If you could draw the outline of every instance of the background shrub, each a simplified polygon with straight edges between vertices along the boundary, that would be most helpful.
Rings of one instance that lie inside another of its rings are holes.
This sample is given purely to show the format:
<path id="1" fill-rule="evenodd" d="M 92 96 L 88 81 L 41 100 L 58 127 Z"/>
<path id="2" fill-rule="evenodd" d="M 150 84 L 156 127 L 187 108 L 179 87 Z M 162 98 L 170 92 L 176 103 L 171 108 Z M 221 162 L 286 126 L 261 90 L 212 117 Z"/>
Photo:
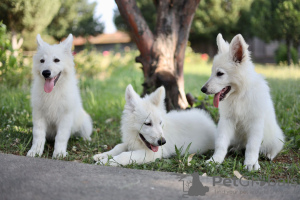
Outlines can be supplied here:
<path id="1" fill-rule="evenodd" d="M 30 72 L 30 67 L 24 65 L 24 62 L 26 62 L 26 59 L 23 59 L 22 52 L 21 50 L 15 51 L 12 47 L 11 42 L 7 33 L 6 27 L 5 24 L 4 24 L 0 22 L 0 83 L 4 83 L 7 87 L 16 87 L 16 86 L 24 84 L 24 82 L 30 82 L 31 73 Z"/>
<path id="2" fill-rule="evenodd" d="M 277 64 L 282 63 L 287 63 L 288 58 L 287 53 L 287 46 L 283 44 L 280 44 L 278 48 L 275 52 L 275 59 Z M 298 62 L 298 54 L 297 50 L 293 47 L 291 47 L 291 59 L 294 64 L 297 64 Z"/>

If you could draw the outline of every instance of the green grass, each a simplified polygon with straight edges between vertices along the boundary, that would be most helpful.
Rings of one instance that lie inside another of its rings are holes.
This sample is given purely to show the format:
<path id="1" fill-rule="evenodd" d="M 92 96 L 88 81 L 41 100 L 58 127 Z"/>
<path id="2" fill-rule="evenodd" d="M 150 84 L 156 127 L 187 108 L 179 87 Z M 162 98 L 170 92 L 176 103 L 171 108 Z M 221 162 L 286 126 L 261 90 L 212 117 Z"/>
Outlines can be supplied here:
<path id="1" fill-rule="evenodd" d="M 219 166 L 213 165 L 209 167 L 205 165 L 205 160 L 212 156 L 212 151 L 200 156 L 194 155 L 189 167 L 187 164 L 187 156 L 180 156 L 179 152 L 173 157 L 168 159 L 156 160 L 154 163 L 138 165 L 134 163 L 125 167 L 129 168 L 186 173 L 191 173 L 197 170 L 200 174 L 205 173 L 211 176 L 234 177 L 233 171 L 237 170 L 244 176 L 284 178 L 288 175 L 291 177 L 296 176 L 299 182 L 299 173 L 300 123 L 300 69 L 295 67 L 281 67 L 257 65 L 256 70 L 265 75 L 270 85 L 272 97 L 274 101 L 278 121 L 286 136 L 286 144 L 284 149 L 274 161 L 269 161 L 262 156 L 259 159 L 262 170 L 259 172 L 248 172 L 243 169 L 244 156 L 242 152 L 230 152 L 227 156 L 223 164 Z M 93 79 L 89 78 L 81 78 L 80 82 L 80 86 L 84 107 L 91 116 L 93 120 L 94 131 L 91 142 L 86 142 L 79 138 L 73 137 L 69 140 L 68 148 L 69 156 L 63 160 L 94 164 L 92 156 L 97 153 L 106 151 L 112 148 L 117 144 L 121 142 L 120 131 L 120 117 L 125 103 L 124 94 L 126 87 L 130 82 L 139 93 L 143 90 L 141 84 L 143 80 L 142 72 L 132 58 L 132 61 L 126 61 L 125 64 L 120 63 L 107 66 L 101 71 L 102 75 Z M 31 146 L 32 134 L 32 124 L 30 102 L 30 85 L 14 88 L 7 88 L 4 84 L 0 85 L 0 152 L 25 156 Z M 212 113 L 214 119 L 218 121 L 218 110 L 212 106 L 212 98 L 202 94 L 200 90 L 202 85 L 206 82 L 210 75 L 211 63 L 196 63 L 195 61 L 187 59 L 185 65 L 185 84 L 186 92 L 194 95 L 208 103 L 207 109 Z M 53 151 L 53 143 L 47 142 L 42 157 L 51 159 Z"/>

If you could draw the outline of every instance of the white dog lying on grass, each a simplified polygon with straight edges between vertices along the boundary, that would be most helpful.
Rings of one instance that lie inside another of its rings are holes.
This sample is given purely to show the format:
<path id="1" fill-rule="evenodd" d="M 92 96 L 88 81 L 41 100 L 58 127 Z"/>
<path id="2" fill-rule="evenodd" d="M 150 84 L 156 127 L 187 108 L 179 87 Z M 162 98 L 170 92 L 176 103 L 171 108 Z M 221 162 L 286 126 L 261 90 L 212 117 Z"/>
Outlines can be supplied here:
<path id="1" fill-rule="evenodd" d="M 220 117 L 214 155 L 208 162 L 215 161 L 213 162 L 222 163 L 227 153 L 227 149 L 231 145 L 237 148 L 246 148 L 244 165 L 250 172 L 252 169 L 257 170 L 260 168 L 258 161 L 259 152 L 263 153 L 271 160 L 280 152 L 283 147 L 284 141 L 284 136 L 282 131 L 277 123 L 273 104 L 267 83 L 262 76 L 256 73 L 248 51 L 248 46 L 241 35 L 236 35 L 229 44 L 223 40 L 221 33 L 217 37 L 218 53 L 214 58 L 211 76 L 201 90 L 207 94 L 215 94 L 214 99 L 214 103 L 215 107 L 219 107 Z"/>
<path id="2" fill-rule="evenodd" d="M 33 121 L 33 137 L 32 146 L 27 155 L 32 157 L 36 155 L 41 156 L 43 152 L 46 137 L 52 139 L 55 137 L 55 143 L 53 157 L 65 157 L 67 154 L 67 146 L 71 133 L 77 133 L 85 139 L 90 140 L 90 136 L 92 132 L 92 122 L 90 117 L 84 110 L 82 106 L 80 94 L 76 79 L 73 58 L 71 50 L 73 38 L 74 37 L 70 34 L 67 39 L 59 44 L 51 45 L 44 42 L 38 34 L 37 37 L 38 49 L 33 59 L 33 70 L 32 70 L 34 79 L 31 93 L 31 97 Z"/>
<path id="3" fill-rule="evenodd" d="M 173 111 L 166 113 L 164 102 L 165 96 L 165 91 L 164 87 L 160 87 L 155 92 L 141 99 L 130 84 L 126 90 L 125 98 L 126 102 L 122 117 L 121 128 L 123 143 L 117 145 L 110 151 L 100 154 L 94 155 L 94 160 L 102 164 L 109 162 L 110 165 L 117 166 L 118 164 L 127 165 L 133 162 L 139 164 L 153 162 L 157 158 L 167 158 L 175 154 L 175 145 L 180 148 L 186 149 L 191 142 L 189 153 L 202 153 L 214 148 L 215 135 L 216 131 L 216 127 L 209 114 L 202 110 L 196 109 L 181 111 Z M 113 159 L 108 159 L 109 154 Z"/>

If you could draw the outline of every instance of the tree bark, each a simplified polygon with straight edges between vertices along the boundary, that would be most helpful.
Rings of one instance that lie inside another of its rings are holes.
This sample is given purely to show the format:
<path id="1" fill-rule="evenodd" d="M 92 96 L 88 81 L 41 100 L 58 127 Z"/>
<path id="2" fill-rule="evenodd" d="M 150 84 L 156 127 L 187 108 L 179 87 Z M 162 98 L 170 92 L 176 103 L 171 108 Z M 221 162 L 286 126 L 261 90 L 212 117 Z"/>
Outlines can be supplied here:
<path id="1" fill-rule="evenodd" d="M 20 38 L 18 41 L 17 36 L 17 34 L 15 30 L 13 30 L 11 31 L 12 37 L 11 41 L 12 47 L 14 51 L 13 55 L 16 57 L 17 57 L 19 52 L 18 52 L 21 47 L 23 43 L 23 38 Z"/>
<path id="2" fill-rule="evenodd" d="M 162 85 L 166 88 L 166 106 L 168 111 L 174 109 L 185 109 L 188 105 L 184 89 L 184 80 L 183 71 L 185 52 L 187 42 L 191 24 L 195 12 L 200 0 L 153 0 L 157 10 L 156 32 L 154 35 L 149 28 L 134 0 L 116 0 L 120 13 L 131 30 L 135 42 L 141 54 L 136 58 L 136 62 L 141 63 L 144 76 L 143 91 L 142 96 L 150 93 Z"/>
<path id="3" fill-rule="evenodd" d="M 286 39 L 287 51 L 287 61 L 289 67 L 291 64 L 291 42 L 289 38 Z"/>
<path id="4" fill-rule="evenodd" d="M 300 43 L 300 39 L 296 39 L 298 40 L 293 40 L 293 45 L 296 50 L 298 55 L 300 54 L 299 47 Z M 298 59 L 297 64 L 299 64 L 299 60 Z"/>

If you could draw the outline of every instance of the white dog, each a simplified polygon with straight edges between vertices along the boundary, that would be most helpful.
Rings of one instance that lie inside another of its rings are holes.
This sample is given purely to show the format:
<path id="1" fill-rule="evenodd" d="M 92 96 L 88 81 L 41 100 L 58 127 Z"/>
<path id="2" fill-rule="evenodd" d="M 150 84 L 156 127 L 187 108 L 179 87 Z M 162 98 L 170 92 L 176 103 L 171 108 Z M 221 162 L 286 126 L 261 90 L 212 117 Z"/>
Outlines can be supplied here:
<path id="1" fill-rule="evenodd" d="M 164 102 L 165 96 L 165 91 L 164 87 L 160 87 L 154 92 L 148 96 L 141 98 L 134 90 L 130 84 L 126 90 L 125 96 L 126 102 L 121 123 L 121 128 L 123 143 L 117 145 L 110 151 L 100 154 L 94 156 L 94 160 L 104 164 L 108 162 L 108 155 L 114 156 L 109 161 L 109 165 L 117 166 L 118 164 L 125 165 L 135 162 L 139 164 L 144 163 L 153 162 L 157 158 L 167 158 L 175 154 L 175 144 L 178 148 L 183 147 L 184 151 L 191 142 L 189 153 L 201 153 L 214 148 L 214 144 L 216 127 L 210 116 L 205 111 L 196 109 L 181 111 L 173 111 L 166 113 Z"/>
<path id="2" fill-rule="evenodd" d="M 33 59 L 33 70 L 32 70 L 34 79 L 31 93 L 31 97 L 33 121 L 33 137 L 32 146 L 27 155 L 28 156 L 42 155 L 44 148 L 45 138 L 55 138 L 55 143 L 53 157 L 65 157 L 67 154 L 66 150 L 68 141 L 70 137 L 71 133 L 77 133 L 85 139 L 90 140 L 90 136 L 92 132 L 92 122 L 90 117 L 84 110 L 82 106 L 80 94 L 76 79 L 73 58 L 71 51 L 73 36 L 70 34 L 67 39 L 59 44 L 51 45 L 48 44 L 41 39 L 40 35 L 37 35 L 38 50 Z"/>
<path id="3" fill-rule="evenodd" d="M 256 73 L 248 51 L 248 46 L 241 35 L 236 35 L 229 44 L 223 40 L 221 33 L 217 37 L 218 53 L 214 58 L 211 76 L 201 90 L 207 94 L 215 94 L 214 99 L 214 106 L 219 107 L 220 119 L 218 126 L 218 132 L 215 145 L 215 151 L 213 156 L 208 162 L 213 161 L 218 163 L 222 163 L 227 152 L 228 147 L 232 145 L 238 148 L 246 148 L 245 159 L 244 164 L 246 169 L 251 170 L 256 170 L 260 168 L 258 161 L 259 151 L 267 156 L 271 160 L 280 152 L 283 147 L 284 141 L 284 135 L 277 123 L 273 104 L 267 83 L 262 76 Z"/>

